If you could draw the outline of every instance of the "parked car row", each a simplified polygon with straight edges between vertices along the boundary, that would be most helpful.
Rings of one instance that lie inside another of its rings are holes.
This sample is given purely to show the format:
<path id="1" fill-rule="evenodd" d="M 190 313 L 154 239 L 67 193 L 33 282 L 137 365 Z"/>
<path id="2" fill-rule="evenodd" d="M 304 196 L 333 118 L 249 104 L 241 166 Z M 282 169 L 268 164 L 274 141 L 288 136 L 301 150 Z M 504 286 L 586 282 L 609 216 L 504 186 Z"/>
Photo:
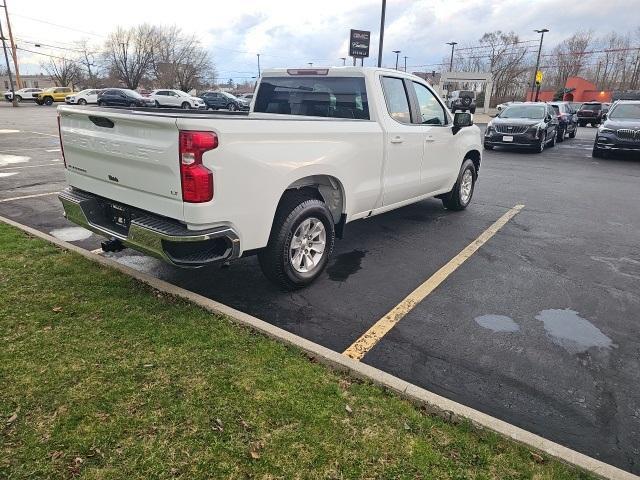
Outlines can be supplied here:
<path id="1" fill-rule="evenodd" d="M 53 87 L 48 89 L 26 88 L 15 91 L 16 101 L 34 101 L 40 105 L 51 105 L 56 102 L 63 102 L 73 105 L 79 105 L 96 104 L 101 106 L 162 107 L 190 109 L 225 109 L 231 111 L 248 111 L 254 93 L 247 93 L 237 97 L 227 92 L 219 92 L 207 91 L 198 96 L 194 96 L 179 90 L 171 89 L 160 89 L 138 92 L 133 90 L 121 88 L 93 89 L 86 89 L 75 93 L 70 87 Z M 6 101 L 12 101 L 14 93 L 9 91 L 4 93 Z M 141 100 L 141 98 L 150 100 L 152 101 Z"/>
<path id="2" fill-rule="evenodd" d="M 557 141 L 562 142 L 566 137 L 575 138 L 577 131 L 577 114 L 567 102 L 543 103 L 539 102 L 514 102 L 507 106 L 492 120 L 488 123 L 484 137 L 484 148 L 490 150 L 497 146 L 531 149 L 540 154 L 547 146 L 554 147 Z"/>

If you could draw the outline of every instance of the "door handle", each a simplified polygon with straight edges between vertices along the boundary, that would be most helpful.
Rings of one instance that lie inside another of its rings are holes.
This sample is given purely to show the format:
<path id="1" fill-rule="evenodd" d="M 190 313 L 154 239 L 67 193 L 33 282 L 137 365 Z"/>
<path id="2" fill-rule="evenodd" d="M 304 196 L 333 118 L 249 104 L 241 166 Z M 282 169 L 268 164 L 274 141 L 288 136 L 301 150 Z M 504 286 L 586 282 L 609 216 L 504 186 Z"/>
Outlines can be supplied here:
<path id="1" fill-rule="evenodd" d="M 425 142 L 428 143 L 432 143 L 436 140 L 431 136 L 427 136 L 429 137 L 426 137 Z"/>
<path id="2" fill-rule="evenodd" d="M 405 140 L 401 136 L 397 135 L 397 136 L 391 138 L 390 142 L 393 143 L 401 143 Z"/>

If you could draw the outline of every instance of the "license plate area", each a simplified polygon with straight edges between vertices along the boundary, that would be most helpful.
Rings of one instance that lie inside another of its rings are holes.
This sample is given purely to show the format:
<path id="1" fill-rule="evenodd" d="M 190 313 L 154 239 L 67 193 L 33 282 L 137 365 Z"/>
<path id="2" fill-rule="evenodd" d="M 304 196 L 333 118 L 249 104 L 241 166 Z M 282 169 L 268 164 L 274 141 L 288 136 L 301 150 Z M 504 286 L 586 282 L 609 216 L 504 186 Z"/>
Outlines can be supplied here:
<path id="1" fill-rule="evenodd" d="M 119 230 L 124 231 L 128 231 L 130 226 L 131 218 L 131 211 L 127 208 L 117 204 L 111 203 L 107 203 L 105 206 L 105 215 L 109 222 L 115 227 Z"/>
<path id="2" fill-rule="evenodd" d="M 513 142 L 514 138 L 513 136 L 503 136 L 503 142 Z"/>

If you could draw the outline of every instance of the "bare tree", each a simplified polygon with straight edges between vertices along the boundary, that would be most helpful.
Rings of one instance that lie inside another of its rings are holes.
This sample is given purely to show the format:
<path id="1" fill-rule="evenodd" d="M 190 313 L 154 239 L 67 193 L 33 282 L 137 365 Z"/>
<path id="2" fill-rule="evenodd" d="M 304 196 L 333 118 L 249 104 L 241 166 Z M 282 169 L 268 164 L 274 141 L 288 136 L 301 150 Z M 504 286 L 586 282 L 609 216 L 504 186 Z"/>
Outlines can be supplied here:
<path id="1" fill-rule="evenodd" d="M 65 56 L 66 57 L 50 57 L 48 62 L 41 64 L 44 69 L 52 78 L 58 86 L 70 86 L 77 82 L 80 76 L 80 70 L 76 61 Z"/>
<path id="2" fill-rule="evenodd" d="M 99 82 L 100 65 L 98 63 L 96 52 L 87 39 L 83 39 L 77 42 L 77 47 L 79 54 L 77 62 L 80 69 L 81 76 L 80 80 L 88 87 L 96 87 Z"/>
<path id="3" fill-rule="evenodd" d="M 105 45 L 105 59 L 110 73 L 121 81 L 127 88 L 136 89 L 144 77 L 150 73 L 153 65 L 154 46 L 157 36 L 155 27 L 145 24 L 127 29 L 119 28 L 110 34 Z"/>
<path id="4" fill-rule="evenodd" d="M 546 62 L 549 73 L 548 75 L 551 79 L 551 84 L 557 88 L 563 88 L 567 80 L 570 76 L 576 76 L 580 74 L 583 69 L 584 65 L 589 63 L 592 54 L 588 51 L 591 45 L 592 35 L 591 31 L 577 32 L 570 36 L 555 47 L 550 55 L 545 57 L 547 60 L 542 66 L 544 70 Z"/>
<path id="5" fill-rule="evenodd" d="M 202 46 L 199 40 L 193 35 L 186 35 L 176 26 L 157 29 L 152 68 L 156 83 L 160 86 L 167 88 L 177 88 L 184 91 L 189 91 L 200 86 L 215 77 L 215 70 L 209 54 Z"/>

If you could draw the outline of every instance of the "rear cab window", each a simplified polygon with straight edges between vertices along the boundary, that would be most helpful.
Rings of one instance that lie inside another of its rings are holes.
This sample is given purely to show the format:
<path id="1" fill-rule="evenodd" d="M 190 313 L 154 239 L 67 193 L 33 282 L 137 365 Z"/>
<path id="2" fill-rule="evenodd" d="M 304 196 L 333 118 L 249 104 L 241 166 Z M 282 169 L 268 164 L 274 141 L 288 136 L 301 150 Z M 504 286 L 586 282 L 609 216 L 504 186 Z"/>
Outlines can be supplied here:
<path id="1" fill-rule="evenodd" d="M 323 117 L 369 120 L 370 116 L 364 77 L 305 77 L 284 76 L 280 77 L 263 77 L 256 96 L 254 106 L 254 112 Z"/>
<path id="2" fill-rule="evenodd" d="M 410 104 L 404 82 L 401 78 L 383 76 L 385 77 L 381 77 L 383 91 L 388 112 L 393 119 L 401 123 L 409 124 L 412 122 L 410 110 Z"/>

